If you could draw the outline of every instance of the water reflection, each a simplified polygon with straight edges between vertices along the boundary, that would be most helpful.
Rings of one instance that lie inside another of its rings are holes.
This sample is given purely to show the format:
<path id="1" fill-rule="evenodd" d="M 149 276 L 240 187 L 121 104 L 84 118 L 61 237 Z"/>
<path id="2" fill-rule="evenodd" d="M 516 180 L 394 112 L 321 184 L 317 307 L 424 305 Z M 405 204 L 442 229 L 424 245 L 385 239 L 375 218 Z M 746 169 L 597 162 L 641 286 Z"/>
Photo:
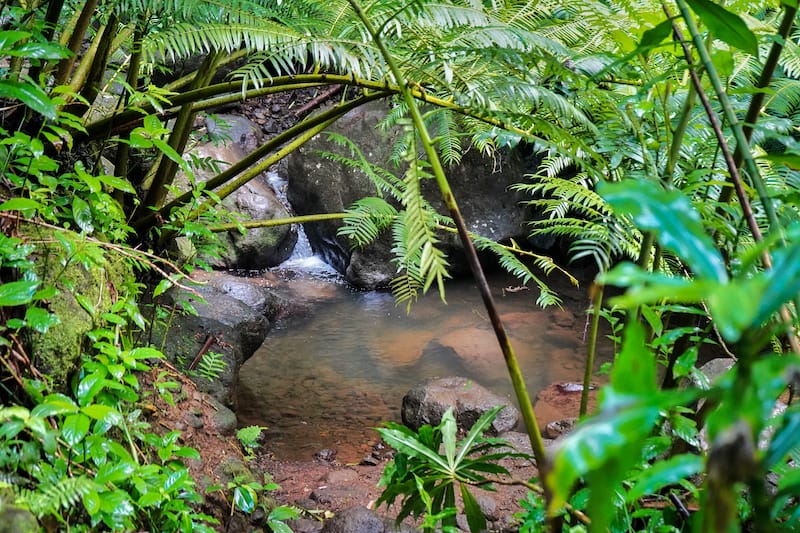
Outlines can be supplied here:
<path id="1" fill-rule="evenodd" d="M 455 281 L 447 284 L 447 305 L 435 293 L 422 297 L 407 315 L 404 306 L 396 306 L 390 294 L 379 292 L 357 292 L 335 282 L 315 280 L 311 289 L 298 285 L 304 299 L 314 302 L 306 314 L 280 321 L 254 356 L 244 364 L 240 374 L 239 413 L 241 423 L 267 425 L 268 448 L 280 459 L 308 460 L 322 448 L 337 448 L 341 462 L 358 461 L 378 438 L 372 429 L 385 420 L 398 420 L 402 397 L 413 385 L 433 376 L 460 375 L 474 380 L 513 401 L 513 393 L 502 358 L 479 295 L 472 281 Z M 581 292 L 565 286 L 561 292 L 568 311 L 542 310 L 535 305 L 535 293 L 524 291 L 513 293 L 501 290 L 513 280 L 494 279 L 495 298 L 520 361 L 531 396 L 553 382 L 581 380 L 585 348 L 583 338 L 585 302 Z"/>

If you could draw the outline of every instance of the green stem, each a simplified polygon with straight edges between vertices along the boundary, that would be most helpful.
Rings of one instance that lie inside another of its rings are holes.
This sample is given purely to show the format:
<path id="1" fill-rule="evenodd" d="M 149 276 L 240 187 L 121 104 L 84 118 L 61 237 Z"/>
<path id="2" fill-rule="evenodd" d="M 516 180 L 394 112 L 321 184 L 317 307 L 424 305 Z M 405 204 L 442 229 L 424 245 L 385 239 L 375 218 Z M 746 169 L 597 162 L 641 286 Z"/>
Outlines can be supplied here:
<path id="1" fill-rule="evenodd" d="M 585 365 L 585 370 L 581 398 L 579 416 L 582 418 L 587 414 L 589 393 L 591 385 L 598 332 L 601 307 L 604 287 L 601 285 L 595 285 L 590 290 L 592 297 L 592 318 L 590 327 L 587 351 L 587 359 Z"/>
<path id="2" fill-rule="evenodd" d="M 242 227 L 249 229 L 295 224 L 299 224 L 323 221 L 328 220 L 336 220 L 343 219 L 349 215 L 348 213 L 324 213 L 318 214 L 295 216 L 286 218 L 263 220 L 247 221 L 236 223 L 221 224 L 209 226 L 209 230 L 216 233 L 230 231 L 235 231 Z"/>
<path id="3" fill-rule="evenodd" d="M 77 19 L 75 26 L 72 32 L 67 46 L 72 53 L 69 57 L 63 59 L 59 62 L 54 84 L 55 86 L 64 85 L 69 78 L 76 60 L 80 52 L 80 48 L 95 12 L 99 0 L 87 0 Z"/>
<path id="4" fill-rule="evenodd" d="M 534 455 L 540 472 L 540 476 L 544 476 L 548 468 L 548 462 L 541 434 L 520 368 L 508 336 L 493 300 L 490 289 L 474 247 L 439 158 L 434 147 L 413 93 L 387 48 L 356 0 L 348 1 L 369 33 L 392 73 L 406 103 L 417 133 L 428 157 L 429 162 L 444 202 L 456 224 L 465 253 L 477 283 L 503 354 L 524 420 L 526 424 Z"/>
<path id="5" fill-rule="evenodd" d="M 204 190 L 213 190 L 229 181 L 266 156 L 286 142 L 323 123 L 327 124 L 330 119 L 336 119 L 353 109 L 370 101 L 385 97 L 385 94 L 378 93 L 360 97 L 332 108 L 316 115 L 310 116 L 271 139 L 243 158 L 203 184 Z M 189 203 L 193 198 L 193 191 L 188 191 L 163 207 L 157 212 L 152 212 L 145 215 L 139 220 L 135 221 L 132 225 L 137 231 L 146 231 L 156 221 L 158 217 L 167 218 L 173 209 Z"/>
<path id="6" fill-rule="evenodd" d="M 168 193 L 168 188 L 172 183 L 178 168 L 178 163 L 162 155 L 156 169 L 151 183 L 145 184 L 147 192 L 140 209 L 161 208 Z M 190 104 L 183 105 L 177 116 L 168 143 L 178 154 L 182 154 L 192 129 L 195 113 Z M 221 52 L 212 52 L 205 58 L 194 81 L 197 87 L 202 87 L 207 85 L 216 71 L 216 65 Z"/>
<path id="7" fill-rule="evenodd" d="M 742 165 L 744 152 L 748 150 L 750 140 L 767 94 L 765 90 L 771 82 L 786 40 L 794 24 L 794 20 L 797 15 L 798 9 L 797 5 L 791 6 L 787 3 L 782 3 L 784 10 L 784 15 L 771 47 L 753 94 L 746 114 L 744 118 L 743 131 L 747 144 L 743 146 L 738 144 L 734 153 L 734 160 L 737 167 Z M 721 191 L 718 199 L 719 203 L 726 203 L 730 200 L 734 189 L 730 187 L 724 187 Z"/>
<path id="8" fill-rule="evenodd" d="M 751 181 L 757 192 L 770 226 L 783 239 L 783 230 L 775 212 L 774 206 L 749 148 L 749 142 L 743 130 L 742 126 L 731 105 L 721 79 L 703 41 L 697 26 L 685 0 L 675 0 L 689 31 L 703 66 L 706 71 L 720 105 L 742 155 L 743 161 Z M 745 195 L 740 196 L 741 181 L 738 166 L 734 160 L 716 115 L 708 103 L 706 111 L 711 121 L 732 180 L 736 186 L 740 202 L 748 203 Z M 690 66 L 693 82 L 701 99 L 707 101 L 695 69 L 691 67 L 691 55 L 686 44 L 680 37 L 680 30 L 675 22 L 672 27 L 682 43 L 686 59 Z M 755 238 L 760 241 L 761 233 L 750 210 L 752 221 L 748 222 Z"/>

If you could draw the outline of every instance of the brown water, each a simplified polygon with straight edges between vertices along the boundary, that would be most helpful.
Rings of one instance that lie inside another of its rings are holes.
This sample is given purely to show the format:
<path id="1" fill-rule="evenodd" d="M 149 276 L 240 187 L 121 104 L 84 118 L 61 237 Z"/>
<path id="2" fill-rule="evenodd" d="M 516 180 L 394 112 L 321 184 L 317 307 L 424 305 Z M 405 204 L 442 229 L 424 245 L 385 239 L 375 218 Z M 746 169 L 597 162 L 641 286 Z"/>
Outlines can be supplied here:
<path id="1" fill-rule="evenodd" d="M 457 280 L 446 285 L 447 305 L 434 292 L 421 298 L 407 315 L 405 306 L 396 306 L 391 294 L 379 292 L 357 292 L 333 281 L 299 280 L 295 288 L 297 297 L 309 303 L 305 313 L 278 322 L 260 349 L 241 367 L 238 414 L 243 425 L 258 424 L 267 426 L 266 447 L 280 460 L 310 460 L 315 452 L 327 448 L 337 449 L 339 461 L 350 462 L 364 458 L 378 439 L 373 429 L 385 421 L 399 421 L 402 397 L 414 385 L 433 376 L 464 375 L 514 402 L 503 359 L 474 282 Z M 560 289 L 566 310 L 538 308 L 534 291 L 513 291 L 514 280 L 498 278 L 492 280 L 495 298 L 518 358 L 531 396 L 554 382 L 581 381 L 586 348 L 584 338 L 586 301 L 582 291 L 567 286 Z"/>

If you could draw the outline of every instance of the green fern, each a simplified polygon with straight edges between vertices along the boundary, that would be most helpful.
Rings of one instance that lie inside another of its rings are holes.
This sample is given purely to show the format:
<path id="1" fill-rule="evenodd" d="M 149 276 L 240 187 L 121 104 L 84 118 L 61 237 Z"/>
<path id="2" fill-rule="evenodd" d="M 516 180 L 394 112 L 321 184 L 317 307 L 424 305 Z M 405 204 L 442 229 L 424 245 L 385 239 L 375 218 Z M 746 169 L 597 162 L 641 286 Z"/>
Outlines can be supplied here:
<path id="1" fill-rule="evenodd" d="M 376 239 L 381 231 L 391 226 L 397 215 L 397 210 L 383 199 L 374 197 L 367 197 L 357 201 L 346 211 L 347 215 L 343 220 L 343 225 L 337 230 L 337 235 L 347 237 L 358 247 L 363 247 Z"/>
<path id="2" fill-rule="evenodd" d="M 197 370 L 199 375 L 210 381 L 214 381 L 220 377 L 223 374 L 227 367 L 227 363 L 224 358 L 224 355 L 213 351 L 209 351 L 204 353 L 198 365 Z"/>

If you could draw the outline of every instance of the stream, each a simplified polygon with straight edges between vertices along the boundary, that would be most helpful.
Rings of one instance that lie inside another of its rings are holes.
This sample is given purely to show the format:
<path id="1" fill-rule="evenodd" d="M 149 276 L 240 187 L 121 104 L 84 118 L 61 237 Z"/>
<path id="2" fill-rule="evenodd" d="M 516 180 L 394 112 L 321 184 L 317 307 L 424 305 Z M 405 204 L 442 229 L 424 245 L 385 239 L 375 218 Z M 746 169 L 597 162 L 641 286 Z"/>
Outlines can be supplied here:
<path id="1" fill-rule="evenodd" d="M 449 281 L 446 285 L 446 305 L 435 290 L 419 299 L 407 315 L 405 305 L 396 305 L 391 293 L 354 291 L 314 257 L 294 258 L 291 268 L 299 270 L 290 283 L 296 299 L 305 302 L 304 312 L 278 321 L 259 350 L 243 366 L 240 373 L 238 411 L 241 425 L 266 425 L 266 447 L 277 459 L 306 461 L 322 449 L 336 449 L 339 462 L 359 462 L 379 439 L 373 429 L 385 421 L 399 421 L 402 398 L 411 387 L 430 377 L 458 375 L 472 379 L 514 403 L 512 390 L 501 353 L 474 282 L 470 280 Z M 582 291 L 563 282 L 558 289 L 564 301 L 564 309 L 551 308 L 544 310 L 535 305 L 536 292 L 518 289 L 515 279 L 498 274 L 490 278 L 496 302 L 514 346 L 532 398 L 551 383 L 581 381 L 586 349 L 584 339 L 586 301 Z"/>

